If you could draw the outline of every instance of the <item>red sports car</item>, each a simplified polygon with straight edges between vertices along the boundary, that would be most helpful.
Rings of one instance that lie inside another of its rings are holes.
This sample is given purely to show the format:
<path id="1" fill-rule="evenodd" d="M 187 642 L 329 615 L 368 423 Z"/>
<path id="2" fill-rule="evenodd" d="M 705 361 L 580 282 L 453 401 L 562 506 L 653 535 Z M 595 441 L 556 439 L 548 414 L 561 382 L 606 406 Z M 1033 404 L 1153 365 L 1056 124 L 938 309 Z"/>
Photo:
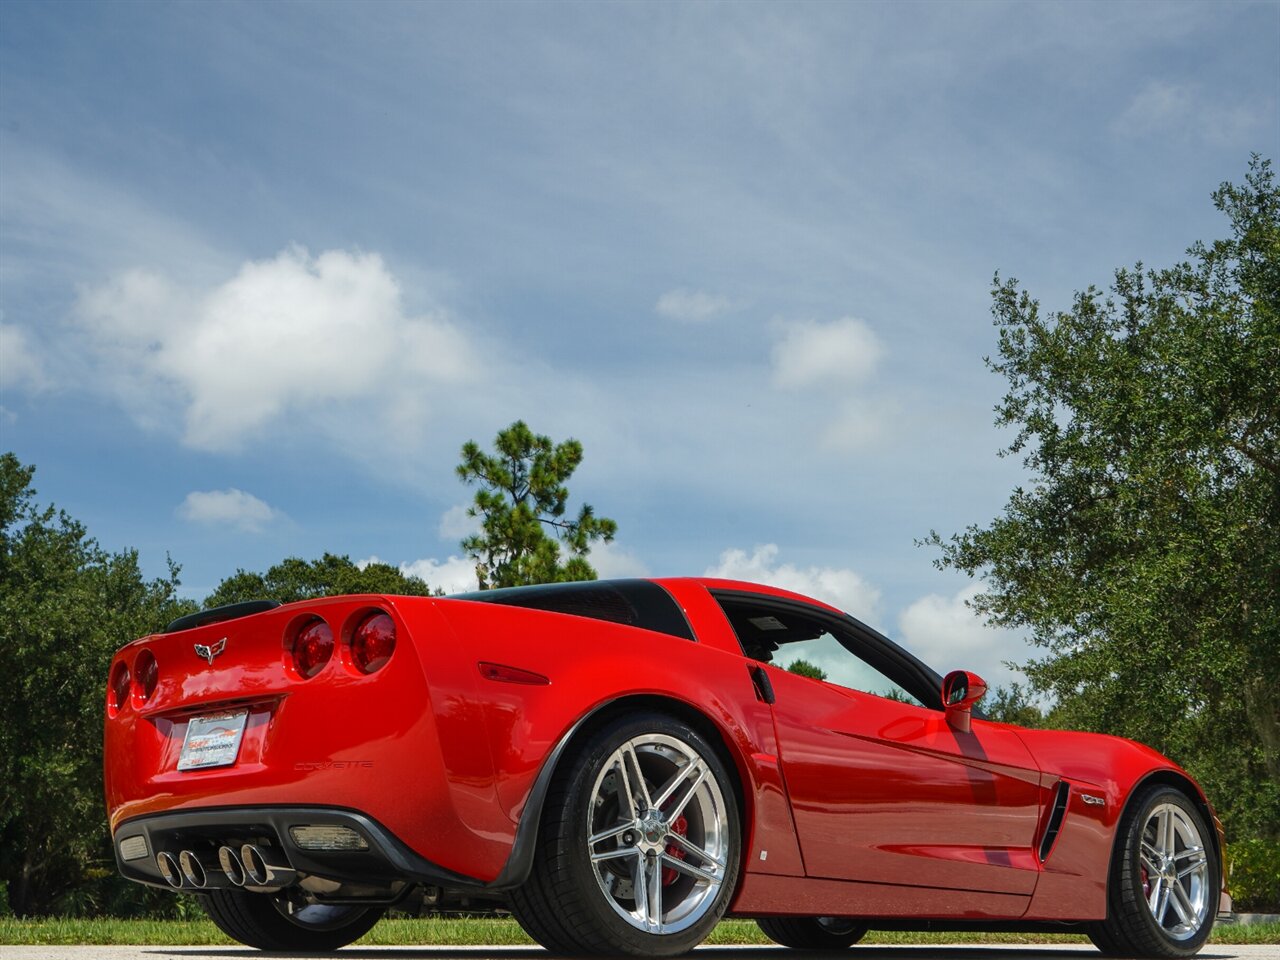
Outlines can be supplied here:
<path id="1" fill-rule="evenodd" d="M 591 581 L 443 597 L 347 596 L 278 606 L 269 600 L 204 611 L 124 647 L 113 660 L 107 692 L 106 799 L 119 869 L 129 879 L 197 894 L 217 926 L 242 943 L 269 950 L 333 950 L 363 935 L 390 906 L 510 911 L 534 939 L 557 953 L 669 956 L 691 950 L 726 915 L 754 918 L 773 940 L 795 948 L 845 948 L 870 928 L 1086 932 L 1105 953 L 1178 958 L 1195 953 L 1230 900 L 1222 886 L 1222 828 L 1199 787 L 1174 763 L 1140 744 L 1101 735 L 1025 729 L 985 720 L 975 708 L 985 684 L 963 670 L 941 677 L 877 631 L 824 603 L 771 587 L 709 579 Z"/>

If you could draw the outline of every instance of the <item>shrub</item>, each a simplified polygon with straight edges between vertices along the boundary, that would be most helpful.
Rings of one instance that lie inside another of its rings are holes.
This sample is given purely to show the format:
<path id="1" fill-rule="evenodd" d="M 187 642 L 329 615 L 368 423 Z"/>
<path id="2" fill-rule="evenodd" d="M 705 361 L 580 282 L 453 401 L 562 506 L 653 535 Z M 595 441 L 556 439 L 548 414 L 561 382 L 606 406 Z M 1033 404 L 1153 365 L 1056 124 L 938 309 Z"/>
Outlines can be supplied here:
<path id="1" fill-rule="evenodd" d="M 1229 845 L 1227 853 L 1229 862 L 1228 888 L 1233 898 L 1236 912 L 1280 912 L 1280 840 L 1248 839 Z"/>

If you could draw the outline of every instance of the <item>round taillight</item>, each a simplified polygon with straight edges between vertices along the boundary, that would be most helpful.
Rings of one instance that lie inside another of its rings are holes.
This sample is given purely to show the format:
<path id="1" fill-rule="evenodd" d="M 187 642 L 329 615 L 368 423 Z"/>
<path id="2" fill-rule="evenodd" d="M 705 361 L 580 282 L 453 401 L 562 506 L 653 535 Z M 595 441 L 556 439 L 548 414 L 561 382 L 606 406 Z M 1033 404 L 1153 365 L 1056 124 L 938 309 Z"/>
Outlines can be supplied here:
<path id="1" fill-rule="evenodd" d="M 158 681 L 158 664 L 154 655 L 148 650 L 143 650 L 135 661 L 134 668 L 133 694 L 135 704 L 141 705 L 151 698 L 156 688 Z"/>
<path id="2" fill-rule="evenodd" d="M 114 711 L 120 711 L 128 701 L 130 694 L 131 677 L 127 665 L 122 661 L 116 664 L 112 671 L 109 682 L 108 701 L 110 708 Z"/>
<path id="3" fill-rule="evenodd" d="M 328 624 L 320 618 L 314 618 L 303 623 L 298 629 L 292 644 L 292 655 L 294 668 L 304 678 L 311 678 L 320 672 L 332 655 L 334 644 L 333 634 Z"/>
<path id="4" fill-rule="evenodd" d="M 380 669 L 388 662 L 395 648 L 395 626 L 391 617 L 384 613 L 376 613 L 362 620 L 351 636 L 351 659 L 354 666 L 363 673 L 368 674 Z"/>

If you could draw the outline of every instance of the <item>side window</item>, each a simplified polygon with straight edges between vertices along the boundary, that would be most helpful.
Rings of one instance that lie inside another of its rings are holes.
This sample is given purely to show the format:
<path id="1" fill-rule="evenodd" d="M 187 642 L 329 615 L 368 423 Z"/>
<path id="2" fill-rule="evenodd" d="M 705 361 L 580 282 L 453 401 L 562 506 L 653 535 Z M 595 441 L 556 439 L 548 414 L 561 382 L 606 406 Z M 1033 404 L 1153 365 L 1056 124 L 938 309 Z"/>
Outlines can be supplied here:
<path id="1" fill-rule="evenodd" d="M 779 667 L 807 676 L 818 676 L 827 682 L 863 692 L 923 707 L 918 699 L 884 674 L 851 652 L 828 631 L 815 638 L 780 644 L 778 650 L 772 653 L 772 662 Z"/>
<path id="2" fill-rule="evenodd" d="M 846 630 L 838 618 L 734 595 L 716 596 L 732 627 L 746 656 L 824 682 L 923 707 L 919 689 L 909 690 L 860 653 L 863 643 L 852 629 Z"/>

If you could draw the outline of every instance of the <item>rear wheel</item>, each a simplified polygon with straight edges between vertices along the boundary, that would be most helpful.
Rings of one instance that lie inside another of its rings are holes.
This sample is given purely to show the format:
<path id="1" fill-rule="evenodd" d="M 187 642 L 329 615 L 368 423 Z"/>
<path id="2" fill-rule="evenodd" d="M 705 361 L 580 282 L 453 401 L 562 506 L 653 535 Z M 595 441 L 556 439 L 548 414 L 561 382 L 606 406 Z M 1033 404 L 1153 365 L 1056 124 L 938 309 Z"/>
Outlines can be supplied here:
<path id="1" fill-rule="evenodd" d="M 1220 866 L 1207 823 L 1196 806 L 1180 789 L 1158 785 L 1144 788 L 1132 800 L 1119 825 L 1116 848 L 1108 890 L 1108 918 L 1089 933 L 1092 940 L 1104 953 L 1166 958 L 1187 957 L 1198 951 L 1209 935 L 1214 922 L 1221 879 Z"/>
<path id="2" fill-rule="evenodd" d="M 383 915 L 385 909 L 317 904 L 297 904 L 282 894 L 249 893 L 241 890 L 217 890 L 198 895 L 202 905 L 216 926 L 233 939 L 257 949 L 285 952 L 329 952 L 347 945 L 367 933 Z"/>
<path id="3" fill-rule="evenodd" d="M 724 914 L 736 883 L 741 845 L 738 806 L 730 775 L 714 748 L 690 726 L 667 716 L 653 714 L 616 720 L 591 737 L 555 781 L 545 803 L 534 864 L 529 880 L 511 895 L 511 910 L 524 929 L 543 946 L 560 953 L 671 956 L 686 952 L 701 942 Z"/>
<path id="4" fill-rule="evenodd" d="M 805 950 L 835 950 L 847 948 L 861 939 L 867 931 L 866 926 L 854 920 L 844 918 L 824 917 L 771 917 L 757 919 L 757 924 L 766 935 L 777 943 L 791 948 Z"/>

